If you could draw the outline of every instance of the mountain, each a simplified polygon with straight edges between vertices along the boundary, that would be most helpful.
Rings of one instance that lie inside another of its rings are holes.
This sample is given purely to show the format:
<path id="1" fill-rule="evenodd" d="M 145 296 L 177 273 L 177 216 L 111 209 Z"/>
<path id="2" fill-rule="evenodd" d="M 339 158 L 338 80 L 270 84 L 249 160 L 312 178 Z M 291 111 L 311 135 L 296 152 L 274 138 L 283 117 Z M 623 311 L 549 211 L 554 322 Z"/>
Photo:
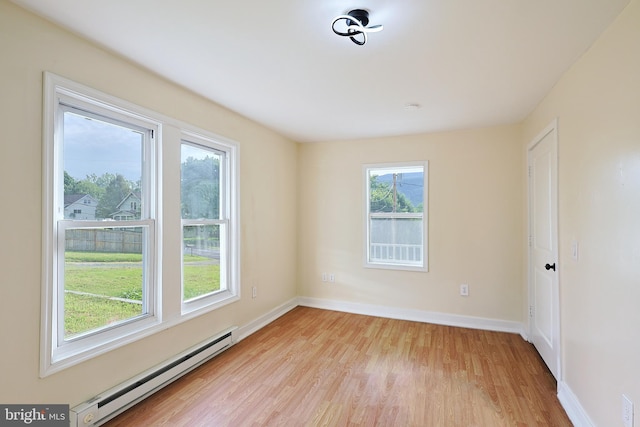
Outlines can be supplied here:
<path id="1" fill-rule="evenodd" d="M 423 203 L 423 188 L 424 184 L 423 173 L 417 172 L 413 172 L 411 173 L 407 173 L 399 174 L 396 183 L 398 193 L 404 194 L 411 202 L 415 206 Z M 378 182 L 388 183 L 391 186 L 393 182 L 393 174 L 386 174 L 377 177 Z"/>

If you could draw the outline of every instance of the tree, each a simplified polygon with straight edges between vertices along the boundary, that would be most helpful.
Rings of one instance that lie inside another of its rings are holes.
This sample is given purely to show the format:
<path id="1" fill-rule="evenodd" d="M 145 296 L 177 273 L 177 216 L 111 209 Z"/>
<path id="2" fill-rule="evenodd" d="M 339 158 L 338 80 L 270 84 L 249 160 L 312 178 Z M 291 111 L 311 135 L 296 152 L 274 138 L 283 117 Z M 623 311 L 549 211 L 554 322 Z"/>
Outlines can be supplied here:
<path id="1" fill-rule="evenodd" d="M 98 178 L 95 174 L 89 175 L 84 179 L 80 180 L 74 178 L 65 171 L 64 174 L 64 195 L 77 194 L 90 194 L 95 200 L 100 200 L 104 193 L 109 181 L 105 178 Z M 105 185 L 100 186 L 99 182 Z M 109 174 L 105 174 L 104 176 Z"/>
<path id="2" fill-rule="evenodd" d="M 208 156 L 203 159 L 196 159 L 192 157 L 187 158 L 182 164 L 181 169 L 181 204 L 182 218 L 188 219 L 209 218 L 219 218 L 219 161 L 218 157 Z"/>
<path id="3" fill-rule="evenodd" d="M 396 187 L 395 192 L 395 211 L 394 208 L 394 184 L 378 181 L 378 176 L 370 176 L 370 212 L 417 212 L 416 209 L 408 198 Z"/>
<path id="4" fill-rule="evenodd" d="M 89 194 L 97 200 L 100 200 L 106 190 L 95 183 L 85 179 L 86 180 L 77 181 L 76 185 L 76 189 L 75 193 L 80 194 Z"/>
<path id="5" fill-rule="evenodd" d="M 132 191 L 132 187 L 131 183 L 119 174 L 114 175 L 110 174 L 106 174 L 102 176 L 111 175 L 111 179 L 108 183 L 104 191 L 104 194 L 100 198 L 96 210 L 96 218 L 109 218 L 113 213 L 117 211 L 117 207 L 128 194 Z"/>
<path id="6" fill-rule="evenodd" d="M 77 182 L 74 178 L 69 175 L 65 170 L 64 172 L 64 194 L 67 195 L 73 194 L 77 194 L 76 190 Z"/>

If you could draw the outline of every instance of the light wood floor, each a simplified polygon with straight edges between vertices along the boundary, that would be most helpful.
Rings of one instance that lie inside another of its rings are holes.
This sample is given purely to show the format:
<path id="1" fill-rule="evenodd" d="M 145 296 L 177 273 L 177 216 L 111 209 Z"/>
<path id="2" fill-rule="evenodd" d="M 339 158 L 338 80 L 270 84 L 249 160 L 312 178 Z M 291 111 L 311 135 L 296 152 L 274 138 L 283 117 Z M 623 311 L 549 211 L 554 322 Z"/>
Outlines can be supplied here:
<path id="1" fill-rule="evenodd" d="M 533 348 L 518 335 L 434 325 L 298 307 L 108 423 L 108 427 L 125 426 L 419 426 L 435 427 L 444 426 L 572 426 L 556 398 L 555 381 Z"/>

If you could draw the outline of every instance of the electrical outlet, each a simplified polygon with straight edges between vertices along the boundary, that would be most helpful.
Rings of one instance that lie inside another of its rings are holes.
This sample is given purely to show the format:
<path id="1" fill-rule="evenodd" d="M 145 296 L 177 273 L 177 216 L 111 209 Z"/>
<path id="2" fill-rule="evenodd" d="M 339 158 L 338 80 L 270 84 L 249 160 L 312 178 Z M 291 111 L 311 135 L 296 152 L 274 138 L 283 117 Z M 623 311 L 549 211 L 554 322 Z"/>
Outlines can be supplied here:
<path id="1" fill-rule="evenodd" d="M 469 294 L 469 285 L 467 284 L 461 284 L 460 287 L 460 295 L 463 296 L 468 296 Z"/>
<path id="2" fill-rule="evenodd" d="M 633 404 L 631 400 L 627 396 L 623 394 L 622 397 L 622 416 L 624 427 L 633 427 Z"/>
<path id="3" fill-rule="evenodd" d="M 252 298 L 256 298 L 257 296 L 257 288 L 258 287 L 254 286 L 252 288 Z"/>

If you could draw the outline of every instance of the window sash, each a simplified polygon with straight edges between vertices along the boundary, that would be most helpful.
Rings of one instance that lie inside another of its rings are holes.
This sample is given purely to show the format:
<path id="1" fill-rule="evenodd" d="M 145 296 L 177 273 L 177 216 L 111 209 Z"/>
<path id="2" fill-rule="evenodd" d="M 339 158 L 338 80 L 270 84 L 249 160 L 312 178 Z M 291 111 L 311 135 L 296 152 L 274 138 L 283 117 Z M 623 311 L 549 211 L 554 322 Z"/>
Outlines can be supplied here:
<path id="1" fill-rule="evenodd" d="M 230 184 L 227 178 L 229 171 L 228 158 L 229 156 L 226 150 L 220 147 L 212 141 L 197 135 L 190 135 L 188 139 L 181 139 L 181 146 L 187 146 L 202 150 L 202 151 L 209 152 L 219 157 L 218 172 L 218 218 L 204 218 L 195 220 L 212 220 L 216 219 L 223 220 L 228 220 L 231 214 L 229 201 Z M 194 143 L 192 140 L 200 141 Z M 190 219 L 181 218 L 186 221 Z M 181 201 L 183 196 L 181 192 Z"/>
<path id="2" fill-rule="evenodd" d="M 84 340 L 88 337 L 102 334 L 111 329 L 119 328 L 145 318 L 155 316 L 156 299 L 155 284 L 155 269 L 152 261 L 155 248 L 155 221 L 151 220 L 133 221 L 111 221 L 107 222 L 97 221 L 83 221 L 63 220 L 58 222 L 57 233 L 58 237 L 56 258 L 57 280 L 56 294 L 57 306 L 57 334 L 54 346 L 60 347 Z M 66 285 L 65 281 L 66 245 L 66 238 L 67 230 L 94 230 L 115 229 L 120 228 L 142 228 L 144 236 L 141 240 L 142 266 L 142 314 L 121 321 L 111 325 L 107 325 L 89 330 L 72 337 L 65 337 L 65 322 L 66 318 L 65 307 L 65 299 Z"/>
<path id="3" fill-rule="evenodd" d="M 139 133 L 142 137 L 141 180 L 141 219 L 153 218 L 156 216 L 155 195 L 157 191 L 156 176 L 156 137 L 158 126 L 135 116 L 129 116 L 107 105 L 94 104 L 60 93 L 55 113 L 56 117 L 54 136 L 56 170 L 58 172 L 56 177 L 58 181 L 54 183 L 56 195 L 56 203 L 64 209 L 64 191 L 62 183 L 64 182 L 64 113 L 71 113 L 124 128 Z M 64 219 L 64 210 L 56 209 L 57 219 Z"/>
<path id="4" fill-rule="evenodd" d="M 212 221 L 205 224 L 198 221 L 183 221 L 183 234 L 186 227 L 195 227 L 211 225 L 219 225 L 218 231 L 219 243 L 218 251 L 219 251 L 218 260 L 219 264 L 219 288 L 210 292 L 205 293 L 189 298 L 185 298 L 185 290 L 188 284 L 185 278 L 185 270 L 184 257 L 189 248 L 183 245 L 182 268 L 182 294 L 183 309 L 198 304 L 190 304 L 197 302 L 203 303 L 200 300 L 210 297 L 228 290 L 228 275 L 229 265 L 228 258 L 229 249 L 227 244 L 228 240 L 228 221 Z M 208 303 L 205 300 L 204 304 Z"/>
<path id="5" fill-rule="evenodd" d="M 423 236 L 423 215 L 421 214 L 394 214 L 390 215 L 372 214 L 370 217 L 369 230 L 370 228 L 369 245 L 369 263 L 375 263 L 412 266 L 421 267 L 423 263 L 423 249 L 424 245 Z M 407 242 L 406 235 L 408 231 L 406 222 L 419 220 L 419 224 L 413 224 L 414 230 L 418 225 L 418 231 L 416 236 L 411 240 L 419 240 L 416 242 Z M 380 230 L 376 233 L 378 238 L 374 239 L 374 230 L 379 229 L 383 224 L 376 226 L 375 221 L 390 221 L 390 230 L 386 230 L 387 237 L 383 239 L 380 238 Z M 404 239 L 398 235 L 406 237 Z M 387 235 L 391 232 L 391 236 Z"/>

